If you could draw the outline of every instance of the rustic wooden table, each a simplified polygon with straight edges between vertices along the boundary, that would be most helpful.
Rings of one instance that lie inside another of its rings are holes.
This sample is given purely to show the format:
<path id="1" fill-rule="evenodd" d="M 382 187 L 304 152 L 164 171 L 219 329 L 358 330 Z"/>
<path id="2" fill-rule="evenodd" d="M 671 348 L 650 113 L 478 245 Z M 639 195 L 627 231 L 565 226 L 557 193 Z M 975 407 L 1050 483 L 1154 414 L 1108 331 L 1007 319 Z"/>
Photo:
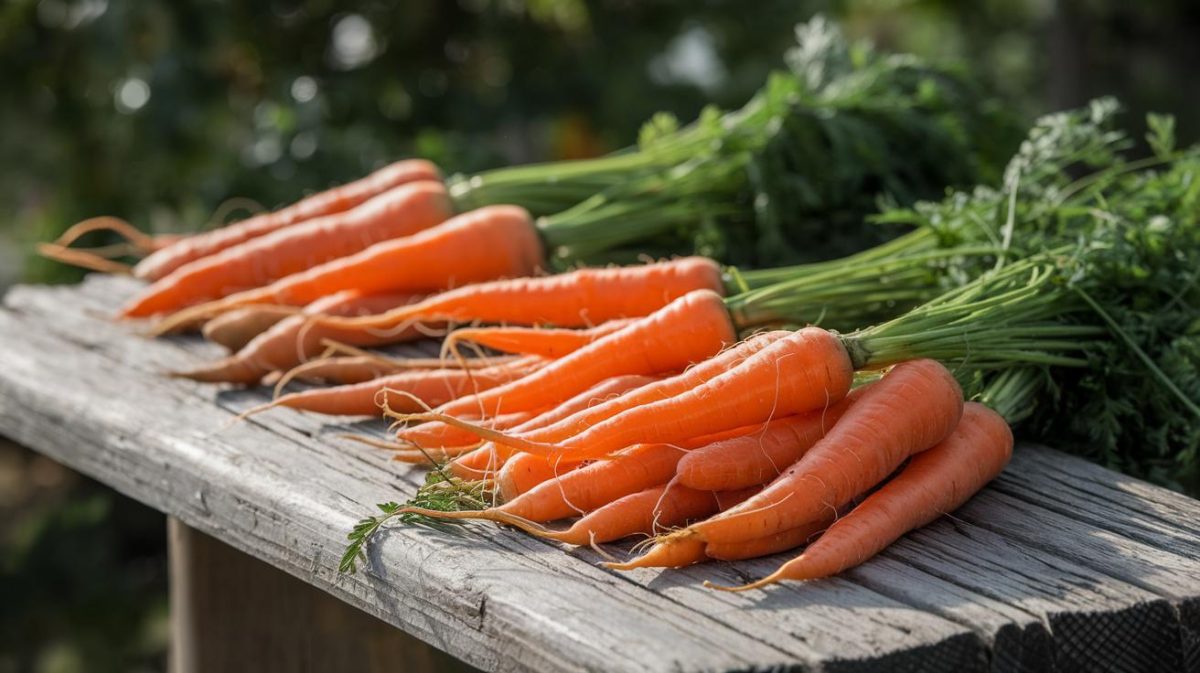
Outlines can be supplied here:
<path id="1" fill-rule="evenodd" d="M 95 278 L 78 287 L 17 287 L 8 294 L 0 311 L 0 432 L 176 518 L 172 528 L 177 670 L 238 670 L 230 661 L 256 650 L 256 670 L 413 670 L 442 664 L 410 636 L 482 669 L 556 671 L 902 670 L 920 671 L 1031 670 L 1200 670 L 1200 503 L 1045 448 L 1021 446 L 1005 475 L 961 510 L 902 540 L 878 558 L 838 579 L 734 595 L 705 590 L 702 579 L 731 583 L 763 575 L 781 559 L 703 566 L 681 571 L 619 574 L 602 570 L 591 550 L 567 552 L 515 532 L 481 525 L 449 533 L 413 527 L 391 529 L 369 548 L 369 562 L 354 576 L 336 572 L 346 531 L 377 502 L 407 498 L 422 480 L 423 472 L 388 461 L 387 456 L 334 438 L 348 429 L 378 431 L 378 424 L 345 425 L 289 411 L 275 411 L 232 425 L 232 415 L 264 400 L 264 391 L 224 390 L 163 377 L 162 372 L 217 354 L 212 347 L 191 339 L 149 340 L 106 318 L 134 286 L 127 280 Z M 365 627 L 353 617 L 317 618 L 331 604 L 323 591 L 410 634 Z M 350 648 L 348 632 L 361 636 Z"/>

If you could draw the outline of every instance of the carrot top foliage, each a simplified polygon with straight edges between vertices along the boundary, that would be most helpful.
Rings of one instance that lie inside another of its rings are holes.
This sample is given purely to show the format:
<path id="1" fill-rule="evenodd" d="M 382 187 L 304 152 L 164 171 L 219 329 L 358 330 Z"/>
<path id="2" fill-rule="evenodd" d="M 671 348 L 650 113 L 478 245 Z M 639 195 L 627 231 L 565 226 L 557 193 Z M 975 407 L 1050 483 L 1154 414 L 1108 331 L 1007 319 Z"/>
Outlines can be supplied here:
<path id="1" fill-rule="evenodd" d="M 1123 471 L 1194 491 L 1200 442 L 1200 148 L 1177 149 L 1172 118 L 1150 115 L 1146 139 L 1152 155 L 1131 160 L 1132 136 L 1116 127 L 1117 103 L 1104 98 L 1083 109 L 1048 116 L 1039 121 L 1007 169 L 1002 189 L 982 187 L 937 201 L 883 214 L 880 219 L 916 225 L 934 231 L 948 244 L 989 241 L 1003 251 L 999 256 L 966 258 L 947 270 L 947 276 L 998 275 L 991 269 L 1040 263 L 1053 270 L 1029 302 L 1051 302 L 1058 313 L 1055 323 L 1103 329 L 1104 337 L 1077 343 L 1073 357 L 1082 358 L 1086 367 L 1042 367 L 1020 376 L 1028 408 L 1004 410 L 1010 420 L 1026 417 L 1031 434 L 1052 445 L 1070 448 Z M 1036 396 L 1028 394 L 1028 379 L 1038 379 Z M 1003 319 L 994 321 L 998 330 L 1016 326 Z"/>
<path id="2" fill-rule="evenodd" d="M 599 159 L 501 169 L 451 181 L 451 193 L 462 208 L 502 202 L 520 203 L 542 217 L 538 228 L 559 260 L 570 262 L 605 255 L 700 252 L 735 264 L 779 264 L 850 252 L 885 236 L 883 229 L 864 224 L 863 216 L 876 210 L 879 198 L 903 204 L 940 195 L 946 186 L 992 181 L 1016 143 L 1015 124 L 960 71 L 927 64 L 912 56 L 882 54 L 865 45 L 850 45 L 836 26 L 819 17 L 796 28 L 797 45 L 784 56 L 787 68 L 772 75 L 762 89 L 741 109 L 725 112 L 709 106 L 694 123 L 682 127 L 674 117 L 659 113 L 644 126 L 636 147 Z"/>

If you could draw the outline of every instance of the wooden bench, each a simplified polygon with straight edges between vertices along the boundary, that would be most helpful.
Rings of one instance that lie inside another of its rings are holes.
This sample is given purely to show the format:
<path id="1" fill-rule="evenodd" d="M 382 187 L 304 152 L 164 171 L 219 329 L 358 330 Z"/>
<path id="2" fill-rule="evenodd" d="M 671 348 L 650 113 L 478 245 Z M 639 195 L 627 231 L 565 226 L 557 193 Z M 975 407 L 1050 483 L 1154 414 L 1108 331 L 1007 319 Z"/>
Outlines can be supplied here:
<path id="1" fill-rule="evenodd" d="M 703 578 L 729 584 L 764 575 L 781 559 L 709 564 L 680 571 L 619 574 L 599 569 L 593 550 L 565 551 L 513 531 L 480 524 L 449 532 L 413 527 L 391 527 L 369 550 L 369 559 L 356 575 L 336 572 L 348 529 L 379 502 L 406 499 L 423 479 L 424 472 L 389 461 L 387 455 L 334 437 L 348 430 L 381 434 L 381 423 L 344 424 L 280 409 L 231 425 L 234 414 L 264 400 L 266 392 L 222 389 L 164 377 L 162 372 L 217 355 L 217 349 L 192 339 L 149 340 L 107 316 L 135 287 L 127 279 L 95 278 L 78 287 L 15 287 L 0 310 L 0 432 L 174 517 L 176 670 L 217 670 L 222 648 L 263 663 L 243 670 L 339 670 L 375 670 L 363 662 L 381 660 L 394 670 L 414 670 L 434 659 L 404 635 L 373 648 L 319 635 L 321 594 L 308 601 L 294 598 L 312 586 L 474 666 L 490 670 L 583 671 L 886 670 L 922 671 L 1113 670 L 1200 670 L 1200 502 L 1050 450 L 1022 445 L 1003 477 L 959 511 L 897 543 L 880 557 L 838 579 L 733 595 L 705 590 Z M 340 630 L 382 644 L 388 635 L 358 625 Z"/>

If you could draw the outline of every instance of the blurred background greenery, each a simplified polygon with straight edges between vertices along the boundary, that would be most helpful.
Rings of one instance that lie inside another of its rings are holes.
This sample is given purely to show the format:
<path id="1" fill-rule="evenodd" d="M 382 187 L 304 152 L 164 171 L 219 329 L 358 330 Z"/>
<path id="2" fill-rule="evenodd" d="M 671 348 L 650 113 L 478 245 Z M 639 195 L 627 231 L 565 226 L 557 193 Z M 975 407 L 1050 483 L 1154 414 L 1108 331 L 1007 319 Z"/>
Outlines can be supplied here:
<path id="1" fill-rule="evenodd" d="M 507 163 L 590 156 L 628 145 L 647 116 L 663 109 L 689 120 L 705 102 L 739 106 L 760 84 L 792 39 L 790 25 L 820 11 L 842 22 L 849 35 L 873 39 L 882 47 L 963 63 L 1024 118 L 1107 94 L 1117 95 L 1136 116 L 1153 109 L 1178 114 L 1181 139 L 1191 142 L 1197 135 L 1200 5 L 1182 0 L 980 0 L 804 0 L 635 2 L 631 0 L 410 0 L 395 6 L 381 1 L 279 0 L 245 3 L 199 0 L 7 0 L 0 7 L 0 287 L 16 281 L 75 281 L 78 272 L 31 257 L 31 242 L 49 239 L 75 221 L 98 214 L 117 214 L 148 230 L 188 230 L 217 224 L 356 176 L 399 156 L 431 157 L 448 171 L 472 171 Z M 165 526 L 161 516 L 13 445 L 0 446 L 0 671 L 162 670 L 166 645 Z"/>

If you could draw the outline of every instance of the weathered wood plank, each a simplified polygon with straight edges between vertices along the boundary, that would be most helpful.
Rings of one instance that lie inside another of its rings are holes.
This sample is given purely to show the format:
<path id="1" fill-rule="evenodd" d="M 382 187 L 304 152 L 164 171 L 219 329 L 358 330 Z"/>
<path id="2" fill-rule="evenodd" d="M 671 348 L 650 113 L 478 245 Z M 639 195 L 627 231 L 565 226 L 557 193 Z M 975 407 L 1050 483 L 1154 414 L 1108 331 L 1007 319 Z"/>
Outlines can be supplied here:
<path id="1" fill-rule="evenodd" d="M 406 497 L 420 482 L 422 473 L 331 437 L 351 425 L 279 410 L 227 428 L 231 415 L 265 399 L 261 391 L 226 391 L 159 376 L 217 351 L 189 339 L 147 341 L 102 317 L 133 287 L 126 281 L 99 278 L 79 288 L 20 288 L 7 298 L 0 320 L 5 365 L 0 372 L 0 430 L 482 668 L 497 670 L 735 670 L 776 666 L 801 670 L 1079 670 L 1108 662 L 1142 671 L 1156 664 L 1195 663 L 1193 632 L 1200 584 L 1194 501 L 1086 464 L 1083 471 L 1056 452 L 1023 448 L 1005 478 L 957 516 L 908 537 L 880 558 L 842 578 L 731 597 L 700 588 L 701 579 L 731 582 L 766 573 L 782 559 L 704 566 L 679 572 L 618 575 L 596 569 L 591 551 L 564 554 L 547 544 L 492 527 L 472 526 L 454 534 L 411 528 L 391 530 L 372 551 L 367 571 L 347 578 L 334 571 L 346 529 L 375 502 Z M 379 423 L 354 426 L 378 434 Z"/>

